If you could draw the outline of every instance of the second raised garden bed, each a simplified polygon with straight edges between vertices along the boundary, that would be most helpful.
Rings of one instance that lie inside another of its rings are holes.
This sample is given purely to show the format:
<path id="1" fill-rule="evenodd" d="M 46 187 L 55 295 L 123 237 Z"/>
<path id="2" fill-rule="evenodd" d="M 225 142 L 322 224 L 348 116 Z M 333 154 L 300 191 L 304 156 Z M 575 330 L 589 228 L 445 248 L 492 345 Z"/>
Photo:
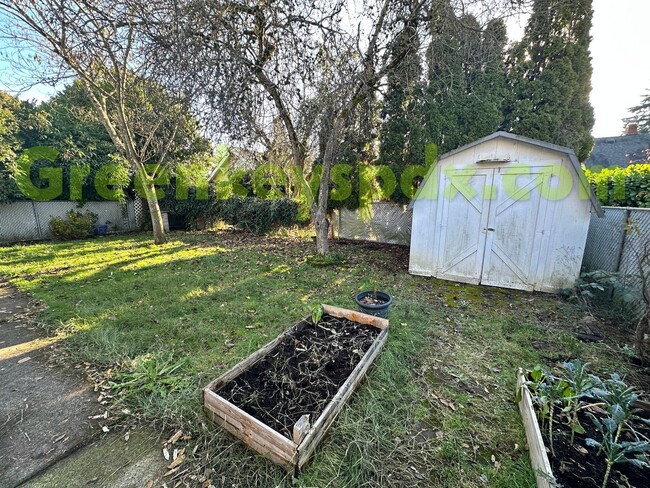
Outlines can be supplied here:
<path id="1" fill-rule="evenodd" d="M 634 397 L 633 387 L 626 391 L 624 382 L 615 379 L 614 384 L 623 385 L 617 392 L 608 392 L 600 386 L 591 386 L 584 397 L 576 395 L 570 381 L 548 376 L 558 387 L 559 394 L 551 413 L 556 422 L 549 424 L 549 412 L 544 413 L 544 430 L 540 428 L 539 416 L 540 410 L 540 400 L 528 386 L 531 382 L 530 373 L 519 369 L 517 373 L 517 396 L 525 430 L 532 468 L 535 474 L 537 488 L 554 488 L 558 486 L 569 486 L 579 488 L 597 488 L 623 486 L 631 488 L 645 487 L 650 473 L 650 467 L 642 465 L 647 462 L 632 464 L 622 457 L 608 468 L 606 452 L 614 452 L 607 448 L 601 433 L 596 426 L 597 421 L 603 428 L 608 420 L 613 421 L 617 417 L 610 412 L 616 410 L 623 416 L 625 428 L 615 434 L 618 424 L 613 424 L 610 448 L 618 448 L 622 453 L 627 444 L 636 447 L 625 455 L 631 459 L 638 453 L 643 460 L 649 448 L 650 428 L 643 419 L 650 418 L 650 404 Z M 572 427 L 567 422 L 566 416 L 571 407 L 565 405 L 569 401 L 576 402 L 577 423 Z M 549 450 L 549 427 L 551 427 L 555 447 L 554 451 Z M 624 412 L 624 393 L 632 407 L 625 416 Z M 596 392 L 595 388 L 601 388 L 597 399 L 590 396 L 589 392 Z M 550 398 L 553 393 L 548 389 L 540 394 Z M 581 379 L 597 378 L 592 375 L 583 375 Z M 598 445 L 591 443 L 592 439 L 597 441 Z M 612 404 L 617 408 L 612 411 Z"/>
<path id="2" fill-rule="evenodd" d="M 323 305 L 323 315 L 316 325 L 310 318 L 301 321 L 205 387 L 203 391 L 203 403 L 207 414 L 216 422 L 263 456 L 297 474 L 312 456 L 318 444 L 362 379 L 387 340 L 388 320 L 328 305 Z"/>

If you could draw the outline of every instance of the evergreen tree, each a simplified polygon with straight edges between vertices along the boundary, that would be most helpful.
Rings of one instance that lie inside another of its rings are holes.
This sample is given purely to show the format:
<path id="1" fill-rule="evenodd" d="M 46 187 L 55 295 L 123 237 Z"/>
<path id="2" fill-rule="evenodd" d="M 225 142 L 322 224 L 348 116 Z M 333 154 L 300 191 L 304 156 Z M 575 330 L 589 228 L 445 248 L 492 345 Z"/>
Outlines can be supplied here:
<path id="1" fill-rule="evenodd" d="M 638 124 L 638 131 L 642 133 L 650 133 L 650 90 L 648 90 L 646 95 L 642 99 L 640 104 L 628 110 L 632 113 L 631 117 L 624 119 L 625 124 L 635 123 Z"/>
<path id="2" fill-rule="evenodd" d="M 471 134 L 475 139 L 484 137 L 500 129 L 503 124 L 504 111 L 507 98 L 507 84 L 504 55 L 507 42 L 506 26 L 502 19 L 497 19 L 489 22 L 481 34 L 481 56 L 479 60 L 481 68 L 476 77 L 471 95 L 474 108 L 471 126 Z"/>
<path id="3" fill-rule="evenodd" d="M 380 141 L 379 163 L 391 166 L 396 174 L 400 174 L 402 169 L 411 164 L 424 164 L 424 148 L 425 142 L 420 106 L 422 98 L 422 86 L 421 82 L 422 70 L 419 54 L 420 40 L 415 28 L 404 30 L 396 39 L 391 51 L 391 57 L 400 60 L 397 69 L 390 72 L 387 78 L 387 90 L 383 99 L 383 106 L 380 114 L 382 122 Z"/>
<path id="4" fill-rule="evenodd" d="M 511 97 L 506 117 L 506 128 L 518 134 L 573 148 L 581 162 L 587 160 L 593 145 L 591 132 L 594 122 L 593 109 L 589 102 L 592 69 L 589 51 L 590 31 L 593 13 L 592 0 L 535 0 L 532 13 L 526 27 L 523 39 L 514 46 L 510 55 L 509 70 Z"/>
<path id="5" fill-rule="evenodd" d="M 13 177 L 16 159 L 24 149 L 35 146 L 47 144 L 47 134 L 51 127 L 51 122 L 47 113 L 33 103 L 21 100 L 5 92 L 0 91 L 0 203 L 10 201 L 19 200 L 24 198 L 19 191 Z"/>
<path id="6" fill-rule="evenodd" d="M 458 146 L 458 137 L 459 131 L 458 102 L 460 93 L 465 93 L 463 68 L 459 40 L 456 34 L 460 29 L 459 23 L 448 0 L 443 0 L 438 2 L 433 2 L 430 14 L 431 19 L 429 33 L 430 40 L 426 55 L 427 65 L 427 81 L 425 101 L 423 107 L 426 130 L 432 142 L 438 145 L 440 154 Z"/>
<path id="7" fill-rule="evenodd" d="M 428 80 L 424 110 L 428 134 L 439 146 L 441 152 L 446 152 L 490 134 L 499 129 L 503 122 L 503 110 L 506 97 L 506 84 L 504 50 L 507 39 L 505 26 L 502 20 L 493 20 L 483 28 L 473 15 L 456 17 L 449 2 L 443 1 L 434 3 L 436 8 L 433 12 L 430 32 L 431 38 L 427 54 Z"/>

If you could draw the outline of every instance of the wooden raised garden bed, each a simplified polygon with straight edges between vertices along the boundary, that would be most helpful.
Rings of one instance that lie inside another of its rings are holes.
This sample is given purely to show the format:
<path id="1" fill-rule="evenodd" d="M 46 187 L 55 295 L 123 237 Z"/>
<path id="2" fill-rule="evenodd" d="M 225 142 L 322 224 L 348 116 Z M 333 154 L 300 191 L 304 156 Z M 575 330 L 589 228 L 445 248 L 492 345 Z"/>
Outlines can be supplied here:
<path id="1" fill-rule="evenodd" d="M 604 455 L 591 446 L 585 444 L 585 437 L 598 437 L 593 425 L 586 419 L 582 418 L 582 424 L 586 430 L 583 435 L 577 434 L 574 443 L 569 444 L 571 429 L 565 425 L 558 425 L 553 431 L 556 457 L 550 459 L 545 441 L 548 437 L 548 431 L 543 435 L 541 431 L 533 395 L 527 384 L 528 373 L 520 368 L 517 373 L 517 395 L 519 399 L 519 406 L 524 426 L 530 456 L 531 466 L 535 474 L 537 488 L 554 488 L 558 486 L 587 486 L 601 487 L 603 476 Z M 628 484 L 622 485 L 610 477 L 607 486 L 625 486 L 632 487 L 647 486 L 643 480 L 639 485 L 639 478 L 647 477 L 646 472 L 628 472 L 624 474 L 618 473 Z M 643 418 L 650 418 L 650 403 L 639 399 L 633 402 L 632 406 Z M 607 413 L 597 406 L 605 403 L 594 403 L 590 399 L 587 406 L 595 412 L 597 417 Z M 647 439 L 650 431 L 641 424 L 643 430 L 642 437 Z M 621 469 L 622 464 L 614 464 L 615 468 Z M 624 439 L 621 435 L 621 440 L 635 440 L 631 437 Z M 602 471 L 593 471 L 600 465 Z M 559 411 L 561 407 L 557 405 L 555 412 Z"/>
<path id="2" fill-rule="evenodd" d="M 521 398 L 519 402 L 519 407 L 524 425 L 532 469 L 535 473 L 537 488 L 552 488 L 557 486 L 548 457 L 541 432 L 533 405 L 532 397 L 527 386 L 523 370 L 520 367 L 517 373 L 517 392 L 520 392 Z"/>
<path id="3" fill-rule="evenodd" d="M 388 320 L 323 304 L 323 318 L 315 325 L 310 318 L 301 321 L 203 388 L 203 406 L 209 417 L 263 456 L 297 474 L 309 460 L 320 441 L 364 376 L 386 341 L 388 332 Z"/>

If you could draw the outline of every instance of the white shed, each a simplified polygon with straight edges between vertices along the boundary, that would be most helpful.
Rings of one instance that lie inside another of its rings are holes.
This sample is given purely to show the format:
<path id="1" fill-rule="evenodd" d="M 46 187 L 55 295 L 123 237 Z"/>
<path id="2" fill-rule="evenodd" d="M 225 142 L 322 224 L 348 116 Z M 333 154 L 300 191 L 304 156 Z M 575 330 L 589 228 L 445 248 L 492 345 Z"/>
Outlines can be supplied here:
<path id="1" fill-rule="evenodd" d="M 553 292 L 574 286 L 579 274 L 592 210 L 602 218 L 602 210 L 594 195 L 574 153 L 571 149 L 504 132 L 498 132 L 443 155 L 429 170 L 410 205 L 413 211 L 409 270 L 412 274 L 435 277 L 462 282 L 518 289 Z"/>

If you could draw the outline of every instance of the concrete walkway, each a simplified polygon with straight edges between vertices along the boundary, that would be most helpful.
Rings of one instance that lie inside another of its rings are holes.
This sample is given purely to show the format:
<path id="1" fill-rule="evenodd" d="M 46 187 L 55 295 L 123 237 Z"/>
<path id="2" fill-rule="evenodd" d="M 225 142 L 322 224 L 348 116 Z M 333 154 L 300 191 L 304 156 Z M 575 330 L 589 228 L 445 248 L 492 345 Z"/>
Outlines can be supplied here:
<path id="1" fill-rule="evenodd" d="M 164 474 L 165 462 L 153 432 L 130 433 L 128 442 L 122 435 L 102 433 L 102 422 L 90 419 L 104 413 L 104 408 L 98 402 L 92 386 L 75 368 L 52 364 L 50 360 L 54 339 L 46 337 L 41 330 L 31 325 L 29 300 L 5 283 L 0 281 L 0 488 L 12 488 L 51 468 L 28 486 L 94 486 L 141 487 Z M 50 472 L 54 475 L 63 469 L 67 474 L 59 483 L 48 477 Z M 71 454 L 85 445 L 89 446 L 68 459 Z"/>

